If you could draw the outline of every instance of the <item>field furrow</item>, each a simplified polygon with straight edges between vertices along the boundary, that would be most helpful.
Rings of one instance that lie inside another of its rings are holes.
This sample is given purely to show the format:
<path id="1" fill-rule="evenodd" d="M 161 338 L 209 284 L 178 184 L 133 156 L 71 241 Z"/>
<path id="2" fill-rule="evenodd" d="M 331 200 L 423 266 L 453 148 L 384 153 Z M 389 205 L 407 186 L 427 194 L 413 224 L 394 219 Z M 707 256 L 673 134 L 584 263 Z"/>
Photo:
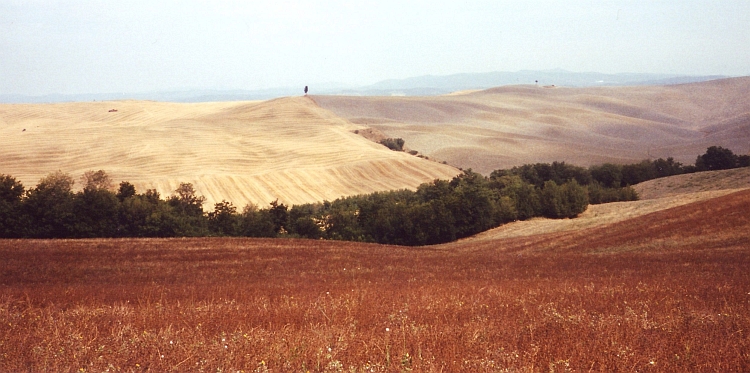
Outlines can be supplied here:
<path id="1" fill-rule="evenodd" d="M 276 199 L 284 203 L 305 203 L 382 190 L 412 188 L 436 178 L 448 179 L 459 173 L 458 169 L 388 150 L 353 133 L 354 129 L 361 128 L 319 107 L 309 98 L 288 98 L 261 102 L 181 104 L 152 102 L 127 101 L 34 105 L 0 105 L 0 134 L 0 172 L 17 178 L 30 188 L 48 173 L 60 170 L 77 178 L 86 171 L 102 169 L 108 172 L 116 182 L 129 181 L 140 191 L 155 189 L 163 196 L 168 196 L 182 182 L 193 183 L 198 193 L 207 197 L 206 209 L 224 199 L 240 207 L 249 204 L 265 205 Z"/>

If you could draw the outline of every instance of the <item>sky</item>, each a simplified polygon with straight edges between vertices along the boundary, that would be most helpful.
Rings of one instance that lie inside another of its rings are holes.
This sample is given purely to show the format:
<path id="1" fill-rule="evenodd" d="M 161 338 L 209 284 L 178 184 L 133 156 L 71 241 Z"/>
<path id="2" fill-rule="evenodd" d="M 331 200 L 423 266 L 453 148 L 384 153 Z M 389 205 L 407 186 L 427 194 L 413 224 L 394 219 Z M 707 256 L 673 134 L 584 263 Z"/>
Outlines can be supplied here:
<path id="1" fill-rule="evenodd" d="M 29 95 L 111 93 L 134 93 L 193 89 L 248 90 L 329 83 L 365 85 L 388 79 L 476 72 L 562 69 L 579 72 L 750 76 L 750 0 L 552 1 L 411 1 L 407 0 L 347 1 L 220 1 L 182 0 L 178 1 L 140 0 L 0 0 L 0 94 Z"/>

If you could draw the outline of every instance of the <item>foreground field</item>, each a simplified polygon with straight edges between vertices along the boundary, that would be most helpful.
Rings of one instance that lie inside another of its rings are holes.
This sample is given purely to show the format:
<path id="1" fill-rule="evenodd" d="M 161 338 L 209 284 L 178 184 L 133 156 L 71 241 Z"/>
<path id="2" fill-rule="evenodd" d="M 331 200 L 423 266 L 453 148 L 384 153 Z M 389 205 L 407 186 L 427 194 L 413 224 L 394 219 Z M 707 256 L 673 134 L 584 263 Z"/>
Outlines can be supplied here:
<path id="1" fill-rule="evenodd" d="M 491 372 L 514 371 L 746 371 L 750 369 L 750 243 L 750 191 L 742 191 L 590 229 L 415 249 L 354 243 L 292 240 L 222 239 L 27 241 L 0 240 L 0 371 L 356 371 Z"/>

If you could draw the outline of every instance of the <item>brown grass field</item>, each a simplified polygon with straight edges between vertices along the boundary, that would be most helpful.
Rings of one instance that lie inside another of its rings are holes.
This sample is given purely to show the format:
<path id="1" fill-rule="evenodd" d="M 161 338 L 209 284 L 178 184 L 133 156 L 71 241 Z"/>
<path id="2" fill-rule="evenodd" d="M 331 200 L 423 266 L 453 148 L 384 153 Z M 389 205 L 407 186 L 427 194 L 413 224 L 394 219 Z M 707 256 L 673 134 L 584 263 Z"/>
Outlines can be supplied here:
<path id="1" fill-rule="evenodd" d="M 414 248 L 328 241 L 241 239 L 0 240 L 0 371 L 103 372 L 107 371 L 316 372 L 425 372 L 704 371 L 737 372 L 750 370 L 750 190 L 743 190 L 589 228 L 480 240 L 468 240 L 442 246 Z"/>

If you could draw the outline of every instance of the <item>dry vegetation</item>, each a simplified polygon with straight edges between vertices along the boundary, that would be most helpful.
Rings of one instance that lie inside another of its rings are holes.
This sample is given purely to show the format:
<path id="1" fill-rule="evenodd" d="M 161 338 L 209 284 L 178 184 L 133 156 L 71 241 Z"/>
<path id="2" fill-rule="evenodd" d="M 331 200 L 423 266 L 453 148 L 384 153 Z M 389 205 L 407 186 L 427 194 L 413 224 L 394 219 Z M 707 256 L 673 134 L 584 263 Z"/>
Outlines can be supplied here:
<path id="1" fill-rule="evenodd" d="M 747 371 L 750 367 L 750 245 L 750 191 L 742 191 L 595 228 L 507 239 L 457 243 L 441 247 L 408 248 L 350 243 L 297 240 L 225 239 L 0 241 L 0 371 L 327 371 L 506 372 L 519 371 Z"/>
<path id="2" fill-rule="evenodd" d="M 432 158 L 487 174 L 493 170 L 531 163 L 561 161 L 582 166 L 608 162 L 633 163 L 649 158 L 671 158 L 688 165 L 709 146 L 718 145 L 732 150 L 738 154 L 747 154 L 750 137 L 750 78 L 745 77 L 682 85 L 656 86 L 545 89 L 533 86 L 510 86 L 463 94 L 432 97 L 366 97 L 316 96 L 315 100 L 321 106 L 353 122 L 378 129 L 390 137 L 403 138 L 409 146 Z"/>
<path id="3" fill-rule="evenodd" d="M 660 178 L 647 181 L 634 186 L 634 188 L 638 194 L 640 199 L 656 199 L 666 197 L 677 197 L 705 192 L 733 190 L 745 188 L 750 188 L 750 167 L 744 167 L 735 169 L 716 171 L 710 171 L 679 175 L 665 178 Z"/>
<path id="4" fill-rule="evenodd" d="M 323 372 L 750 371 L 750 192 L 748 186 L 747 168 L 653 180 L 638 187 L 643 201 L 592 206 L 578 219 L 552 221 L 540 219 L 510 224 L 476 237 L 441 246 L 414 248 L 341 242 L 251 239 L 0 240 L 0 371 L 192 371 Z M 426 154 L 483 172 L 510 165 L 561 160 L 582 165 L 616 160 L 639 161 L 649 154 L 690 163 L 710 145 L 723 145 L 744 153 L 747 142 L 748 78 L 681 86 L 543 90 L 530 87 L 512 87 L 433 98 L 364 98 L 314 97 L 324 109 L 307 97 L 255 103 L 176 104 L 132 102 L 37 105 L 0 105 L 0 167 L 31 187 L 47 172 L 59 169 L 77 175 L 91 169 L 104 169 L 114 177 L 169 195 L 179 182 L 189 182 L 212 203 L 225 198 L 240 206 L 247 202 L 265 204 L 278 197 L 285 203 L 313 202 L 354 194 L 416 186 L 436 178 L 451 178 L 458 170 L 384 148 L 358 135 L 399 137 Z"/>
<path id="5" fill-rule="evenodd" d="M 655 212 L 700 201 L 707 200 L 750 188 L 750 167 L 694 173 L 655 179 L 638 184 L 633 187 L 639 195 L 639 201 L 610 203 L 595 205 L 589 205 L 586 211 L 574 219 L 550 219 L 538 218 L 510 223 L 468 238 L 464 241 L 481 241 L 515 237 L 536 235 L 555 232 L 578 230 L 608 225 L 646 215 Z"/>
<path id="6" fill-rule="evenodd" d="M 336 116 L 304 96 L 260 102 L 235 102 L 186 104 L 134 101 L 40 104 L 0 104 L 0 173 L 13 175 L 29 189 L 48 173 L 61 170 L 77 178 L 86 171 L 103 169 L 118 183 L 123 180 L 133 183 L 140 193 L 153 187 L 163 196 L 169 196 L 181 182 L 192 183 L 199 194 L 207 198 L 206 209 L 212 209 L 214 203 L 226 200 L 241 208 L 248 203 L 264 206 L 276 199 L 287 204 L 309 203 L 346 196 L 395 189 L 412 188 L 435 179 L 450 179 L 460 172 L 455 168 L 391 151 L 352 132 L 362 128 Z"/>

